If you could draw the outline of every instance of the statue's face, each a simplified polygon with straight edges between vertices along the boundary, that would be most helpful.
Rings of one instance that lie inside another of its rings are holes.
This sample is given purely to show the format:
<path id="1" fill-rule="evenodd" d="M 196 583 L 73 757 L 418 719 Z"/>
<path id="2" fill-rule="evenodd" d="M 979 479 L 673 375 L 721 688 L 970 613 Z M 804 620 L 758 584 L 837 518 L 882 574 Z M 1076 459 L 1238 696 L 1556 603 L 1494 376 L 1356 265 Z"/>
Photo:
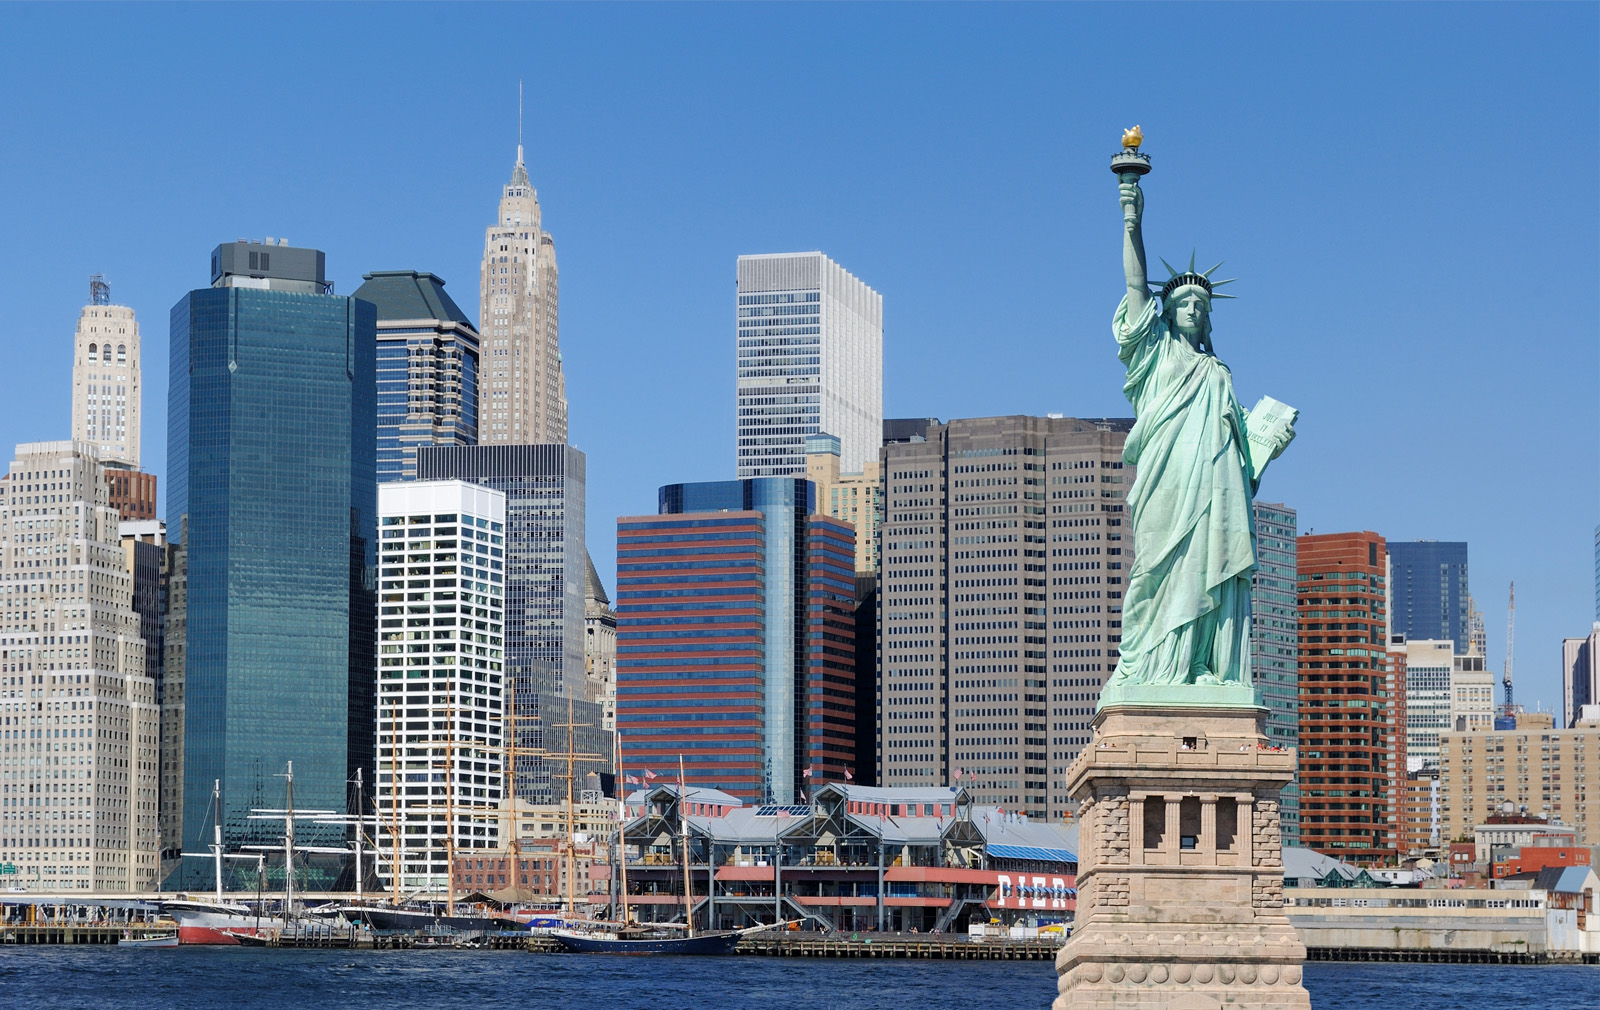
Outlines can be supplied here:
<path id="1" fill-rule="evenodd" d="M 1208 303 L 1202 291 L 1194 288 L 1190 288 L 1175 293 L 1175 302 L 1172 312 L 1173 328 L 1186 337 L 1196 337 L 1202 333 L 1209 310 Z"/>

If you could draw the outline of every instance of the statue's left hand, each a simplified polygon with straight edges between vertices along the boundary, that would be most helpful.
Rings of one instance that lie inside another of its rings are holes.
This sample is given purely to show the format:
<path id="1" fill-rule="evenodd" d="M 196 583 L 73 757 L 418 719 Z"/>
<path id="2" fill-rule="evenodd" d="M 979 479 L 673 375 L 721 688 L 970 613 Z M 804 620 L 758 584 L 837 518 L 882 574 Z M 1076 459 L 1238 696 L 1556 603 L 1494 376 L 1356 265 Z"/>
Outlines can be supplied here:
<path id="1" fill-rule="evenodd" d="M 1275 448 L 1271 458 L 1275 459 L 1282 454 L 1282 453 L 1293 440 L 1296 434 L 1292 423 L 1286 427 L 1280 436 L 1278 445 Z"/>

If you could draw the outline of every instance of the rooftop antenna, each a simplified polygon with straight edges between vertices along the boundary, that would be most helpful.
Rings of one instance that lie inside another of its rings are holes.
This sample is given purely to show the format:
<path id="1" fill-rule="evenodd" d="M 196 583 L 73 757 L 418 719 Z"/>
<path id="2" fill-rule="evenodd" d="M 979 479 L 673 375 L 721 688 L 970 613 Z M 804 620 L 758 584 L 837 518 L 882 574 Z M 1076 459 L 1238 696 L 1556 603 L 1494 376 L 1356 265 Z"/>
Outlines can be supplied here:
<path id="1" fill-rule="evenodd" d="M 1508 607 L 1508 627 L 1506 649 L 1506 658 L 1503 677 L 1504 712 L 1505 718 L 1513 718 L 1515 713 L 1513 702 L 1513 657 L 1515 618 L 1515 604 L 1514 581 L 1510 585 L 1510 591 Z"/>
<path id="2" fill-rule="evenodd" d="M 91 305 L 109 305 L 109 286 L 106 282 L 103 274 L 91 274 L 90 283 Z"/>
<path id="3" fill-rule="evenodd" d="M 519 164 L 523 162 L 523 82 L 519 78 L 518 93 L 518 137 L 517 160 Z"/>

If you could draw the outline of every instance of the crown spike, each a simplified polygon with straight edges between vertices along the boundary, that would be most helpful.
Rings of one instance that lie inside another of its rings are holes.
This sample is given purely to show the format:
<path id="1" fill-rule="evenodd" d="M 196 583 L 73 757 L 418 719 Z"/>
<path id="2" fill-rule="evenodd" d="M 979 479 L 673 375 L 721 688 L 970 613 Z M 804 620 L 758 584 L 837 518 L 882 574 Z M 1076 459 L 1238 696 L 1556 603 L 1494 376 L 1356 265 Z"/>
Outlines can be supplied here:
<path id="1" fill-rule="evenodd" d="M 1158 257 L 1163 265 L 1165 266 L 1169 273 L 1169 278 L 1172 277 L 1178 276 L 1180 272 L 1171 266 L 1164 258 Z"/>
<path id="2" fill-rule="evenodd" d="M 1192 250 L 1191 254 L 1191 258 L 1188 269 L 1191 273 L 1195 271 L 1196 251 Z"/>
<path id="3" fill-rule="evenodd" d="M 1213 299 L 1236 299 L 1238 296 L 1227 294 L 1213 292 L 1210 297 Z"/>
<path id="4" fill-rule="evenodd" d="M 1219 286 L 1235 282 L 1239 278 L 1231 278 L 1229 279 L 1211 281 L 1212 287 L 1219 287 Z"/>
<path id="5" fill-rule="evenodd" d="M 1218 263 L 1208 270 L 1202 272 L 1202 275 L 1209 278 L 1211 274 L 1219 268 L 1226 261 L 1219 261 Z"/>

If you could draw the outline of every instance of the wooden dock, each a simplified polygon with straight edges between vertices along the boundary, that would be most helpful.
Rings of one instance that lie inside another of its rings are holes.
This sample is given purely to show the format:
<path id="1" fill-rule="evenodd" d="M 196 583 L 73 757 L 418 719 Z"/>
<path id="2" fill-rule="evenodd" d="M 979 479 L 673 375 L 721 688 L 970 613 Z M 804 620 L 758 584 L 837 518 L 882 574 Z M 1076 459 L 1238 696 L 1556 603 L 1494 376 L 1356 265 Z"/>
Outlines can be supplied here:
<path id="1" fill-rule="evenodd" d="M 140 938 L 174 933 L 176 926 L 172 924 L 165 925 L 73 924 L 0 925 L 0 945 L 114 945 L 125 936 Z"/>

